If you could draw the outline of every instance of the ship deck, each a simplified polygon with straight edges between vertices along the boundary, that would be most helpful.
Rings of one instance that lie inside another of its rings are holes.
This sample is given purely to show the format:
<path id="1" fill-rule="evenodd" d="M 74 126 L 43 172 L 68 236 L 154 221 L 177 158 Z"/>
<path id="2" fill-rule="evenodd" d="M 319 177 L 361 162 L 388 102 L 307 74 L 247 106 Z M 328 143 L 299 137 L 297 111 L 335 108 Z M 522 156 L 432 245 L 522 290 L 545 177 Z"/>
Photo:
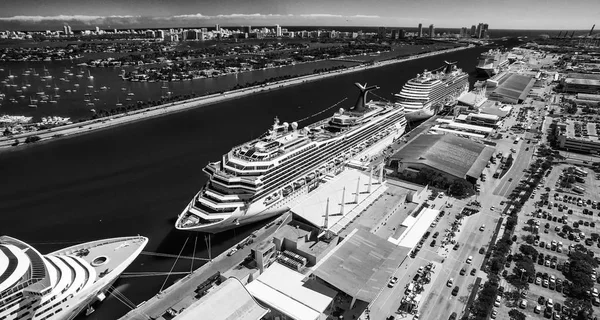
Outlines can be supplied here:
<path id="1" fill-rule="evenodd" d="M 90 242 L 74 246 L 57 251 L 53 253 L 54 255 L 69 254 L 75 255 L 80 257 L 91 265 L 96 271 L 99 274 L 110 272 L 118 267 L 147 244 L 148 239 L 144 237 L 128 237 L 109 239 Z"/>

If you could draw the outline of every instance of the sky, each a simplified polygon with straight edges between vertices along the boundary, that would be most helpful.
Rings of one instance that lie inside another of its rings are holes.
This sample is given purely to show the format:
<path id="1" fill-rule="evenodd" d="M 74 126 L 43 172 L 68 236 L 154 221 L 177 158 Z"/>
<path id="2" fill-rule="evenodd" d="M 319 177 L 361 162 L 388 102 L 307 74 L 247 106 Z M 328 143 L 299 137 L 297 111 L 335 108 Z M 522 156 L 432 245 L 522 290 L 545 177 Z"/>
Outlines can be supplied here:
<path id="1" fill-rule="evenodd" d="M 488 23 L 491 29 L 528 29 L 587 30 L 598 21 L 600 28 L 600 0 L 384 0 L 0 0 L 0 30 L 35 30 L 60 29 L 67 23 L 74 29 L 113 28 L 206 27 L 217 25 L 234 26 L 247 25 L 262 26 L 278 24 L 284 26 L 363 26 L 414 27 L 422 22 L 425 27 L 431 24 L 441 28 L 452 28 L 469 27 L 480 22 Z"/>

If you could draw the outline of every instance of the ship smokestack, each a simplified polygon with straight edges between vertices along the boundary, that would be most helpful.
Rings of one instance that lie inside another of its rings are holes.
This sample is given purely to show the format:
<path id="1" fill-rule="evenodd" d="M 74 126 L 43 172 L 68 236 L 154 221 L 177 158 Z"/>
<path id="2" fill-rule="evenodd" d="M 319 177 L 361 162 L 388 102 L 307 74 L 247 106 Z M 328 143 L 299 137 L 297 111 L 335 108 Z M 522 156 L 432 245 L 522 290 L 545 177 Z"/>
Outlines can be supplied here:
<path id="1" fill-rule="evenodd" d="M 367 88 L 366 82 L 364 86 L 359 83 L 355 83 L 356 86 L 360 89 L 360 93 L 358 97 L 357 101 L 354 107 L 353 111 L 361 112 L 365 110 L 367 92 L 372 90 L 379 89 L 379 87 L 375 85 L 368 87 Z"/>
<path id="2" fill-rule="evenodd" d="M 444 61 L 446 65 L 444 71 L 444 73 L 448 74 L 452 72 L 452 71 L 456 69 L 456 62 L 452 62 Z"/>

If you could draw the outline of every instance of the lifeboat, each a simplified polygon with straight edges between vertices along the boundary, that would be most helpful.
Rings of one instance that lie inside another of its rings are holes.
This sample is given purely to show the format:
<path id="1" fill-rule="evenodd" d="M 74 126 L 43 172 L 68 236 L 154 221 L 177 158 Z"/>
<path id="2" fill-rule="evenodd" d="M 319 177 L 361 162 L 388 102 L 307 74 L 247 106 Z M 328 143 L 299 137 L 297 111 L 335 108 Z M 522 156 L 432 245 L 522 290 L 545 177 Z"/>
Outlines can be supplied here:
<path id="1" fill-rule="evenodd" d="M 339 165 L 342 161 L 341 162 L 340 158 L 337 158 L 334 160 L 335 164 L 335 165 Z"/>
<path id="2" fill-rule="evenodd" d="M 293 192 L 293 190 L 292 186 L 287 186 L 283 189 L 282 193 L 284 197 L 287 196 Z"/>
<path id="3" fill-rule="evenodd" d="M 315 174 L 313 173 L 311 173 L 307 175 L 306 180 L 307 182 L 315 179 Z"/>
<path id="4" fill-rule="evenodd" d="M 277 192 L 274 193 L 266 198 L 264 202 L 266 204 L 264 205 L 269 205 L 278 200 L 280 196 L 281 195 Z"/>
<path id="5" fill-rule="evenodd" d="M 301 187 L 305 184 L 305 182 L 304 178 L 301 178 L 299 179 L 293 183 L 294 187 L 294 189 L 297 189 Z"/>

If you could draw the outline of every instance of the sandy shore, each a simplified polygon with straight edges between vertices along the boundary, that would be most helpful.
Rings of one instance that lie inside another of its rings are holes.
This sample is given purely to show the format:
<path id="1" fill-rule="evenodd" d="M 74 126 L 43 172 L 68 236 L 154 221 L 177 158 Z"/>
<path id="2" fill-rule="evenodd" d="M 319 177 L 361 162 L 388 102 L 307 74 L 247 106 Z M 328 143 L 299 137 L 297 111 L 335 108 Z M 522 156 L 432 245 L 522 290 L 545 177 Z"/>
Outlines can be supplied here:
<path id="1" fill-rule="evenodd" d="M 0 150 L 9 148 L 17 138 L 22 145 L 27 137 L 32 136 L 39 136 L 42 141 L 54 140 L 80 134 L 89 133 L 119 125 L 130 123 L 141 120 L 213 104 L 224 101 L 239 98 L 256 93 L 279 89 L 285 87 L 336 76 L 343 74 L 361 71 L 422 58 L 466 49 L 470 47 L 460 47 L 428 53 L 415 55 L 410 57 L 389 60 L 375 63 L 371 65 L 361 65 L 344 69 L 312 75 L 307 75 L 271 83 L 265 85 L 229 91 L 221 94 L 215 94 L 162 105 L 134 111 L 106 118 L 85 121 L 58 127 L 51 129 L 32 132 L 17 135 L 10 137 L 4 137 L 0 138 Z"/>

